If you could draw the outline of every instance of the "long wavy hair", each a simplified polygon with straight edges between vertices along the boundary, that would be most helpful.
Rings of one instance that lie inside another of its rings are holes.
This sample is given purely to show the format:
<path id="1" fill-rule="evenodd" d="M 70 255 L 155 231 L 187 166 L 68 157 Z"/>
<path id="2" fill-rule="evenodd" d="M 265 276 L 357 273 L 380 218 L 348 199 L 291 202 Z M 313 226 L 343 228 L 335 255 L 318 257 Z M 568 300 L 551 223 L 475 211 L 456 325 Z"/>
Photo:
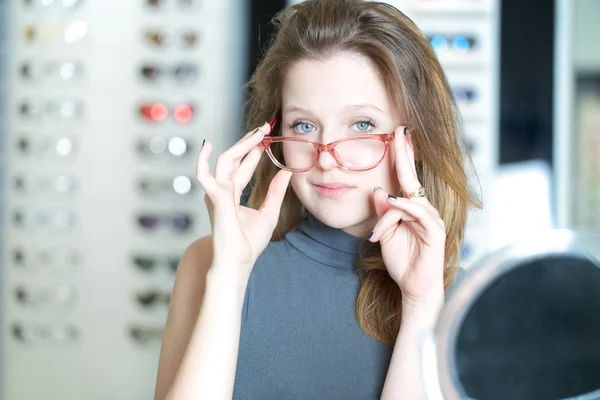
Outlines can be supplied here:
<path id="1" fill-rule="evenodd" d="M 427 39 L 410 19 L 394 7 L 384 3 L 356 0 L 309 0 L 285 8 L 272 19 L 276 30 L 265 54 L 247 85 L 248 93 L 246 132 L 270 119 L 280 111 L 282 100 L 282 89 L 285 75 L 292 65 L 301 60 L 322 60 L 340 52 L 356 53 L 369 59 L 388 90 L 388 95 L 411 129 L 411 138 L 414 149 L 418 177 L 427 191 L 429 200 L 439 212 L 446 226 L 444 282 L 446 289 L 458 273 L 459 257 L 469 206 L 482 207 L 469 182 L 467 170 L 472 164 L 466 140 L 462 132 L 460 115 L 441 66 Z M 356 271 L 362 282 L 356 304 L 356 316 L 359 324 L 366 334 L 388 345 L 394 346 L 401 323 L 402 294 L 398 286 L 388 274 L 382 259 L 380 246 L 376 244 L 366 252 L 360 251 Z M 295 230 L 306 212 L 290 185 L 284 198 L 279 219 L 272 240 L 280 240 L 288 231 Z M 279 169 L 264 155 L 257 168 L 252 182 L 247 205 L 257 209 L 263 204 L 270 182 Z"/>

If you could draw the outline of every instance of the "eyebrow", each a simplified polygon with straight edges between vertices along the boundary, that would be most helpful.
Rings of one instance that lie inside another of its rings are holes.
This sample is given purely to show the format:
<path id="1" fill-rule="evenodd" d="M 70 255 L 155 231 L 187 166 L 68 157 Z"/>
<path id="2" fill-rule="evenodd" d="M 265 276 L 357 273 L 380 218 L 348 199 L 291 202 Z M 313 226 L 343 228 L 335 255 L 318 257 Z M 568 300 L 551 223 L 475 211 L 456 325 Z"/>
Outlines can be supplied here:
<path id="1" fill-rule="evenodd" d="M 387 114 L 379 108 L 374 105 L 370 104 L 355 104 L 353 105 L 348 105 L 343 109 L 346 110 L 353 110 L 355 111 L 367 108 L 370 108 L 380 112 L 380 113 Z M 289 106 L 283 111 L 286 112 L 302 112 L 311 113 L 311 111 L 300 107 L 294 106 Z"/>

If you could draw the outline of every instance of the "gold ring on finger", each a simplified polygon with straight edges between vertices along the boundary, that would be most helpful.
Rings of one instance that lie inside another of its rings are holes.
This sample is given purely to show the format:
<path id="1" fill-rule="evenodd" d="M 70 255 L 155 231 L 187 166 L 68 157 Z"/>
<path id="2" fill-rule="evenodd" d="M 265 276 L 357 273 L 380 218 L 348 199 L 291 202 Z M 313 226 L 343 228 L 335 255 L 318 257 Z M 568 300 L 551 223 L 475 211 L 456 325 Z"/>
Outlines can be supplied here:
<path id="1" fill-rule="evenodd" d="M 406 197 L 410 199 L 410 198 L 417 197 L 426 197 L 426 192 L 425 188 L 421 186 L 421 187 L 414 191 L 408 194 Z"/>

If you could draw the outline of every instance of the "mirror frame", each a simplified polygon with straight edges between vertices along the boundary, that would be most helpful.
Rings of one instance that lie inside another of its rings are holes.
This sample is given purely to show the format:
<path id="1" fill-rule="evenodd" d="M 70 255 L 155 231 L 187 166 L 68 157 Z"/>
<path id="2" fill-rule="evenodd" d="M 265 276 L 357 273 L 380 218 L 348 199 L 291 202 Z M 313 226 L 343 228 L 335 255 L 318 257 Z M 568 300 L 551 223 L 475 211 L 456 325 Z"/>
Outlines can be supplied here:
<path id="1" fill-rule="evenodd" d="M 555 229 L 549 231 L 532 234 L 529 239 L 520 240 L 482 258 L 469 268 L 463 279 L 448 291 L 446 302 L 440 313 L 432 336 L 424 341 L 424 360 L 428 356 L 435 357 L 440 391 L 433 396 L 449 400 L 458 400 L 469 399 L 459 379 L 455 361 L 455 349 L 459 331 L 465 318 L 473 305 L 483 292 L 501 276 L 527 262 L 549 256 L 572 256 L 592 261 L 600 270 L 600 235 L 593 232 L 580 231 L 565 229 Z M 575 398 L 582 400 L 600 399 L 600 390 Z M 431 354 L 432 349 L 436 354 Z"/>

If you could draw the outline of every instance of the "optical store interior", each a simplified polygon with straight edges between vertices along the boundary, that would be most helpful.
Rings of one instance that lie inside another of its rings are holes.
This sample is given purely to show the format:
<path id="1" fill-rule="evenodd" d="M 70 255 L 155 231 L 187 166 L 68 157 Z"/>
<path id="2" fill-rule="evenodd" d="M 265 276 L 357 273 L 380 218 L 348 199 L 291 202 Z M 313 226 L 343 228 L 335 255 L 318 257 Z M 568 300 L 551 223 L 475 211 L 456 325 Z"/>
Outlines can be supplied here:
<path id="1" fill-rule="evenodd" d="M 203 189 L 196 178 L 196 160 L 204 140 L 212 142 L 211 169 L 218 155 L 234 145 L 245 133 L 246 84 L 268 47 L 274 29 L 271 18 L 288 5 L 285 0 L 0 0 L 0 200 L 2 206 L 0 244 L 0 400 L 138 400 L 154 398 L 160 351 L 175 278 L 182 254 L 193 241 L 212 233 Z M 466 273 L 447 298 L 436 325 L 420 348 L 427 399 L 600 399 L 600 0 L 396 0 L 387 2 L 407 15 L 421 30 L 438 57 L 459 109 L 480 189 L 483 209 L 470 211 L 460 252 L 460 265 Z"/>

